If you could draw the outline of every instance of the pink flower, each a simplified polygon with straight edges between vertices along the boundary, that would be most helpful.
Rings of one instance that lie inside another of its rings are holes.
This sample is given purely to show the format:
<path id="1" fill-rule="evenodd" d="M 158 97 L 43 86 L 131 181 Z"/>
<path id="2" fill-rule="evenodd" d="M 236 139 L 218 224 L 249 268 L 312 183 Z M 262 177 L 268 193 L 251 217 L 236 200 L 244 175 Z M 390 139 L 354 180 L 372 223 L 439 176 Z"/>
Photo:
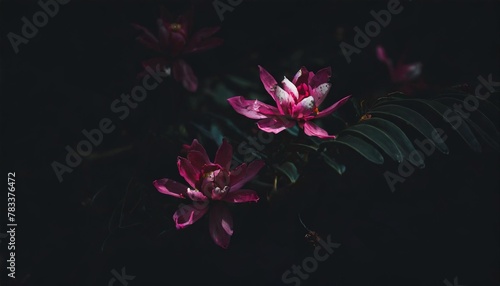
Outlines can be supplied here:
<path id="1" fill-rule="evenodd" d="M 162 17 L 157 20 L 158 28 L 158 37 L 154 36 L 149 30 L 142 26 L 133 23 L 133 27 L 142 32 L 142 33 L 137 39 L 146 47 L 161 54 L 159 57 L 153 58 L 142 62 L 143 68 L 150 67 L 154 68 L 159 65 L 168 73 L 172 73 L 175 80 L 179 82 L 189 91 L 193 92 L 197 90 L 198 80 L 190 65 L 182 59 L 184 55 L 203 51 L 213 48 L 222 44 L 223 40 L 219 38 L 211 37 L 221 28 L 217 27 L 212 27 L 204 28 L 191 35 L 190 33 L 191 23 L 186 15 L 181 15 L 175 22 L 171 22 Z"/>
<path id="2" fill-rule="evenodd" d="M 277 104 L 277 107 L 271 106 L 256 100 L 246 100 L 241 95 L 227 99 L 235 111 L 251 119 L 261 119 L 256 123 L 260 129 L 266 132 L 278 133 L 287 128 L 293 127 L 296 121 L 307 135 L 322 138 L 335 138 L 335 135 L 330 135 L 323 129 L 311 122 L 311 120 L 324 117 L 331 114 L 346 102 L 351 96 L 345 97 L 331 106 L 321 111 L 318 108 L 326 97 L 330 89 L 331 85 L 328 81 L 331 75 L 331 67 L 321 69 L 315 74 L 303 67 L 297 72 L 292 81 L 289 81 L 285 76 L 281 83 L 283 87 L 278 86 L 276 80 L 263 68 L 259 66 L 261 80 L 265 88 Z"/>
<path id="3" fill-rule="evenodd" d="M 377 58 L 382 62 L 386 64 L 388 68 L 392 82 L 397 83 L 402 83 L 410 81 L 418 77 L 422 70 L 422 65 L 420 62 L 409 64 L 404 64 L 399 60 L 395 67 L 391 59 L 387 57 L 385 50 L 382 46 L 377 46 Z"/>
<path id="4" fill-rule="evenodd" d="M 232 203 L 257 202 L 259 198 L 256 191 L 241 188 L 256 175 L 264 165 L 264 161 L 258 160 L 254 161 L 248 165 L 244 163 L 232 170 L 230 168 L 233 152 L 231 146 L 225 139 L 219 148 L 212 164 L 203 146 L 195 139 L 192 144 L 184 146 L 187 151 L 187 158 L 179 157 L 177 163 L 180 174 L 190 186 L 165 178 L 154 181 L 154 185 L 159 192 L 179 198 L 192 200 L 193 204 L 180 206 L 173 216 L 177 229 L 184 228 L 192 224 L 209 212 L 209 228 L 210 234 L 215 243 L 221 247 L 227 248 L 233 233 L 233 222 L 227 204 Z"/>

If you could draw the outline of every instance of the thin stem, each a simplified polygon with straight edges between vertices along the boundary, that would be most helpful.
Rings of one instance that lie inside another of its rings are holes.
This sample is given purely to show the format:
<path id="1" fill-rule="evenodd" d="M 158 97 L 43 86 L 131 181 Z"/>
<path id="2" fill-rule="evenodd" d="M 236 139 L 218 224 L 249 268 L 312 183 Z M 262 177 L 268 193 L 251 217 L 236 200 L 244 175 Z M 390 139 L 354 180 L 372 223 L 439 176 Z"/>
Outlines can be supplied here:
<path id="1" fill-rule="evenodd" d="M 302 225 L 308 232 L 312 232 L 304 223 L 301 218 L 300 212 L 298 215 L 299 220 Z"/>

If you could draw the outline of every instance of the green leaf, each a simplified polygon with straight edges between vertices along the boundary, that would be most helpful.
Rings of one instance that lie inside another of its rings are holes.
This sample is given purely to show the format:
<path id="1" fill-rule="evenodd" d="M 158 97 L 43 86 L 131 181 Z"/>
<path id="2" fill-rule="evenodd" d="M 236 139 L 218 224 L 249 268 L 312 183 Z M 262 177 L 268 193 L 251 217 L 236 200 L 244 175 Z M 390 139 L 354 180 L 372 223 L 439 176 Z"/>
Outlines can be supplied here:
<path id="1" fill-rule="evenodd" d="M 192 124 L 205 136 L 211 139 L 219 146 L 222 144 L 223 138 L 222 132 L 221 132 L 219 128 L 216 124 L 212 124 L 209 130 L 202 126 L 193 122 Z"/>
<path id="2" fill-rule="evenodd" d="M 222 133 L 219 128 L 216 124 L 212 124 L 211 128 L 210 133 L 212 137 L 211 137 L 216 143 L 219 147 L 221 145 L 223 141 L 223 137 Z"/>
<path id="3" fill-rule="evenodd" d="M 210 115 L 224 122 L 226 125 L 228 127 L 240 135 L 241 137 L 246 138 L 248 137 L 248 134 L 245 133 L 228 118 L 211 112 L 206 112 Z"/>
<path id="4" fill-rule="evenodd" d="M 403 156 L 408 160 L 414 165 L 420 168 L 425 168 L 424 159 L 416 149 L 404 132 L 395 124 L 385 119 L 372 117 L 372 118 L 363 121 L 361 124 L 369 124 L 377 127 L 385 131 L 390 137 L 394 139 L 394 142 L 398 145 L 398 149 L 402 151 Z"/>
<path id="5" fill-rule="evenodd" d="M 385 103 L 392 102 L 390 103 L 394 102 L 408 99 L 408 96 L 401 92 L 398 91 L 387 94 L 388 95 L 384 96 L 380 97 L 375 100 L 375 103 L 374 103 L 372 108 L 374 108 L 380 105 L 387 104 Z"/>
<path id="6" fill-rule="evenodd" d="M 299 127 L 297 125 L 293 125 L 295 126 L 286 129 L 287 132 L 296 137 L 298 136 L 299 132 Z"/>
<path id="7" fill-rule="evenodd" d="M 391 104 L 382 105 L 368 112 L 371 114 L 386 115 L 384 116 L 394 117 L 404 121 L 415 128 L 417 130 L 423 135 L 433 142 L 437 149 L 441 151 L 444 154 L 448 154 L 449 152 L 447 145 L 443 142 L 435 139 L 435 134 L 438 134 L 437 130 L 434 127 L 427 119 L 420 114 L 413 110 L 403 106 L 399 105 Z"/>
<path id="8" fill-rule="evenodd" d="M 220 105 L 226 106 L 227 104 L 227 99 L 233 96 L 234 92 L 228 88 L 225 84 L 221 83 L 218 83 L 213 90 L 207 90 L 206 92 L 214 98 L 215 102 L 216 102 Z"/>
<path id="9" fill-rule="evenodd" d="M 318 150 L 318 147 L 310 145 L 299 143 L 292 143 L 289 145 L 294 146 L 298 146 L 303 147 L 309 150 L 316 151 Z"/>
<path id="10" fill-rule="evenodd" d="M 274 168 L 280 171 L 288 177 L 292 183 L 294 183 L 298 180 L 299 176 L 298 170 L 297 169 L 295 165 L 291 162 L 288 162 L 288 161 L 280 165 L 274 165 Z"/>
<path id="11" fill-rule="evenodd" d="M 191 123 L 205 136 L 211 139 L 213 139 L 211 131 L 210 131 L 204 127 L 200 125 L 193 122 Z"/>
<path id="12" fill-rule="evenodd" d="M 338 136 L 333 142 L 337 144 L 344 145 L 353 149 L 356 151 L 368 160 L 376 164 L 383 164 L 384 159 L 380 152 L 374 147 L 370 144 L 363 140 L 357 137 L 350 135 L 344 135 L 342 136 Z"/>
<path id="13" fill-rule="evenodd" d="M 229 75 L 225 76 L 231 81 L 236 84 L 242 87 L 250 88 L 254 88 L 257 86 L 254 81 L 252 81 L 245 79 L 245 78 L 233 75 Z"/>
<path id="14" fill-rule="evenodd" d="M 374 143 L 382 149 L 386 153 L 395 161 L 399 163 L 403 162 L 403 155 L 398 146 L 394 141 L 387 133 L 380 129 L 372 125 L 364 124 L 358 124 L 343 130 L 340 134 L 347 133 L 355 134 L 366 138 Z"/>
<path id="15" fill-rule="evenodd" d="M 326 154 L 322 152 L 321 155 L 321 157 L 325 163 L 331 167 L 340 175 L 341 175 L 345 172 L 346 168 L 346 166 L 342 164 L 339 163 L 332 158 L 330 157 Z"/>

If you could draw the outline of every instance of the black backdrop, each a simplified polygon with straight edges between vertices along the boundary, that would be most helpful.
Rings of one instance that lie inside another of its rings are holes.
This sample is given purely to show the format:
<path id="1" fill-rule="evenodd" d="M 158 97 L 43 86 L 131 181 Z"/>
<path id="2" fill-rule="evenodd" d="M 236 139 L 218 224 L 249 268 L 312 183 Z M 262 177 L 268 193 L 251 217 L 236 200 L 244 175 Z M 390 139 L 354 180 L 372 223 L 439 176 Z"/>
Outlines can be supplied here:
<path id="1" fill-rule="evenodd" d="M 41 8 L 33 1 L 4 1 L 0 4 L 2 124 L 2 170 L 16 172 L 17 264 L 16 281 L 5 277 L 6 240 L 2 240 L 2 285 L 120 285 L 119 281 L 110 284 L 114 270 L 135 276 L 127 285 L 285 285 L 281 280 L 282 273 L 312 254 L 314 248 L 303 239 L 305 232 L 297 219 L 295 202 L 300 200 L 304 220 L 313 228 L 341 245 L 302 285 L 445 285 L 456 277 L 460 285 L 478 286 L 499 285 L 499 230 L 498 154 L 487 148 L 480 154 L 473 153 L 459 140 L 452 141 L 449 155 L 435 154 L 427 160 L 426 168 L 418 171 L 393 193 L 389 191 L 379 168 L 354 157 L 348 172 L 341 177 L 331 173 L 309 178 L 320 170 L 311 170 L 298 190 L 271 205 L 262 200 L 256 205 L 243 206 L 235 212 L 235 234 L 228 250 L 222 250 L 210 240 L 205 219 L 182 231 L 176 231 L 171 216 L 179 201 L 159 194 L 150 182 L 163 177 L 179 179 L 174 162 L 182 144 L 197 136 L 188 126 L 188 135 L 151 136 L 190 120 L 201 121 L 206 110 L 223 113 L 250 126 L 249 121 L 217 104 L 202 88 L 195 94 L 169 88 L 171 81 L 156 90 L 125 120 L 119 121 L 110 110 L 110 103 L 133 86 L 146 52 L 135 40 L 131 23 L 140 23 L 154 30 L 160 4 L 175 13 L 188 7 L 185 1 L 73 1 L 67 4 L 26 44 L 21 44 L 16 55 L 7 37 L 8 32 L 20 33 L 23 15 L 29 18 Z M 225 13 L 221 23 L 210 1 L 193 2 L 196 27 L 221 25 L 218 35 L 226 41 L 221 47 L 192 57 L 190 61 L 201 82 L 209 86 L 226 74 L 248 75 L 247 80 L 258 82 L 257 64 L 264 66 L 274 75 L 291 74 L 300 67 L 290 59 L 297 49 L 304 52 L 301 63 L 314 70 L 327 65 L 333 66 L 334 84 L 330 96 L 336 98 L 348 94 L 361 97 L 390 84 L 385 68 L 374 57 L 374 46 L 381 43 L 394 58 L 405 52 L 408 62 L 421 61 L 424 66 L 422 77 L 430 86 L 441 87 L 475 82 L 479 75 L 499 77 L 500 31 L 498 1 L 405 1 L 403 11 L 348 64 L 338 48 L 341 39 L 353 45 L 353 26 L 363 27 L 372 17 L 369 12 L 386 8 L 386 1 L 247 1 Z M 63 162 L 67 145 L 74 147 L 83 137 L 81 130 L 97 128 L 100 119 L 110 117 L 117 126 L 81 165 L 59 182 L 51 167 L 53 161 Z M 215 152 L 215 146 L 208 144 L 209 154 Z M 2 217 L 7 204 L 2 202 Z"/>

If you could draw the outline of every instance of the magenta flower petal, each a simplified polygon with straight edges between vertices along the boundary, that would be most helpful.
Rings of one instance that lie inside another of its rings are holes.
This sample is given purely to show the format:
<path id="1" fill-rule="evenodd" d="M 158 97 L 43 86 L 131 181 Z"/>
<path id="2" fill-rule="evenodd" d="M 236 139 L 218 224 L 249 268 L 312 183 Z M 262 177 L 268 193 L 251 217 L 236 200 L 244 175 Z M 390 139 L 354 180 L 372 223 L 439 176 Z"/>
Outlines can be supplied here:
<path id="1" fill-rule="evenodd" d="M 187 197 L 187 193 L 188 187 L 176 181 L 164 178 L 165 179 L 154 180 L 153 184 L 157 190 L 161 193 L 175 197 L 180 198 L 185 198 Z"/>
<path id="2" fill-rule="evenodd" d="M 290 81 L 285 77 L 284 78 L 282 82 L 284 90 L 293 97 L 294 101 L 297 102 L 299 97 L 299 94 L 296 86 Z"/>
<path id="3" fill-rule="evenodd" d="M 377 58 L 382 62 L 388 64 L 390 64 L 390 59 L 388 58 L 384 48 L 381 46 L 377 46 L 376 48 Z"/>
<path id="4" fill-rule="evenodd" d="M 219 164 L 223 169 L 229 170 L 230 168 L 233 152 L 232 146 L 224 139 L 221 145 L 217 150 L 214 162 L 215 164 Z"/>
<path id="5" fill-rule="evenodd" d="M 252 180 L 265 165 L 265 162 L 261 160 L 255 160 L 248 165 L 244 164 L 241 165 L 236 168 L 230 174 L 230 188 L 229 193 L 239 190 L 245 184 L 249 181 Z"/>
<path id="6" fill-rule="evenodd" d="M 193 35 L 192 36 L 185 49 L 184 48 L 184 53 L 191 53 L 198 52 L 213 48 L 222 44 L 223 40 L 219 38 L 211 38 L 211 36 L 221 29 L 219 27 L 207 27 L 209 28 L 204 28 L 200 30 Z"/>
<path id="7" fill-rule="evenodd" d="M 222 169 L 222 166 L 213 163 L 209 163 L 209 164 L 204 165 L 202 169 L 202 173 L 206 174 L 214 171 Z"/>
<path id="8" fill-rule="evenodd" d="M 191 205 L 181 204 L 176 212 L 174 213 L 173 218 L 177 229 L 181 229 L 186 227 L 192 224 L 201 218 L 209 210 L 208 205 L 203 205 L 197 206 Z"/>
<path id="9" fill-rule="evenodd" d="M 192 10 L 188 10 L 187 12 L 182 15 L 181 15 L 178 17 L 176 22 L 180 24 L 181 26 L 181 32 L 185 34 L 188 34 L 190 31 L 192 27 L 193 19 L 193 12 Z"/>
<path id="10" fill-rule="evenodd" d="M 254 119 L 261 119 L 280 114 L 277 108 L 266 104 L 261 102 L 257 100 L 247 100 L 243 98 L 245 97 L 239 96 L 235 96 L 237 97 L 232 97 L 228 99 L 228 101 L 235 111 L 249 118 Z"/>
<path id="11" fill-rule="evenodd" d="M 225 201 L 232 203 L 256 202 L 260 199 L 259 198 L 257 194 L 254 190 L 242 189 L 240 189 L 235 191 L 231 191 L 222 199 Z"/>
<path id="12" fill-rule="evenodd" d="M 269 133 L 274 133 L 276 134 L 288 128 L 294 127 L 295 123 L 294 121 L 290 121 L 284 118 L 278 117 L 275 118 L 270 118 L 262 119 L 257 122 L 257 126 L 262 130 Z"/>
<path id="13" fill-rule="evenodd" d="M 191 200 L 196 201 L 207 201 L 208 199 L 203 193 L 195 189 L 188 189 L 186 192 L 187 195 Z"/>
<path id="14" fill-rule="evenodd" d="M 293 115 L 294 118 L 303 118 L 312 113 L 316 107 L 315 100 L 312 96 L 303 99 L 296 105 L 294 106 Z"/>
<path id="15" fill-rule="evenodd" d="M 392 80 L 395 82 L 401 82 L 413 80 L 419 76 L 422 70 L 422 64 L 420 63 L 416 63 L 412 64 L 404 64 L 398 65 L 391 75 Z"/>
<path id="16" fill-rule="evenodd" d="M 145 60 L 141 62 L 142 67 L 143 65 L 144 70 L 138 74 L 139 79 L 149 74 L 146 70 L 147 66 L 148 67 L 154 70 L 163 71 L 168 67 L 170 63 L 169 63 L 167 59 L 163 58 L 150 58 L 152 59 Z"/>
<path id="17" fill-rule="evenodd" d="M 144 27 L 140 25 L 134 24 L 132 24 L 133 27 L 143 33 L 143 34 L 137 37 L 137 39 L 141 44 L 150 49 L 154 50 L 158 52 L 161 52 L 159 41 L 149 30 Z"/>
<path id="18" fill-rule="evenodd" d="M 275 93 L 275 89 L 277 85 L 277 83 L 273 76 L 262 67 L 259 65 L 260 74 L 260 78 L 266 90 L 277 103 L 278 101 L 276 100 Z"/>
<path id="19" fill-rule="evenodd" d="M 320 118 L 329 115 L 335 111 L 343 105 L 350 99 L 351 95 L 350 95 L 348 96 L 347 96 L 338 101 L 331 106 L 321 111 L 314 117 L 312 118 Z"/>
<path id="20" fill-rule="evenodd" d="M 176 80 L 182 83 L 185 89 L 191 92 L 195 92 L 197 90 L 198 84 L 198 80 L 191 67 L 191 66 L 181 59 L 178 60 L 173 63 L 173 75 Z"/>
<path id="21" fill-rule="evenodd" d="M 284 115 L 288 115 L 291 114 L 293 105 L 294 105 L 295 101 L 292 95 L 287 92 L 282 88 L 280 86 L 276 86 L 275 91 L 276 102 L 277 102 L 280 113 Z"/>
<path id="22" fill-rule="evenodd" d="M 326 131 L 315 124 L 309 121 L 308 121 L 306 122 L 305 122 L 303 127 L 304 129 L 304 133 L 309 136 L 313 136 L 318 137 L 323 139 L 332 138 L 332 139 L 336 137 L 335 135 L 329 135 Z"/>
<path id="23" fill-rule="evenodd" d="M 210 164 L 210 161 L 202 152 L 193 150 L 189 152 L 188 153 L 187 158 L 195 169 L 197 170 L 201 170 L 206 164 Z"/>
<path id="24" fill-rule="evenodd" d="M 196 170 L 195 168 L 188 159 L 180 157 L 178 157 L 178 163 L 177 161 L 178 169 L 180 174 L 192 188 L 196 188 L 196 184 L 199 180 L 200 174 L 199 170 Z"/>
<path id="25" fill-rule="evenodd" d="M 313 89 L 317 87 L 322 84 L 327 83 L 329 79 L 331 76 L 331 67 L 327 67 L 318 71 L 311 79 L 309 83 L 309 84 Z"/>
<path id="26" fill-rule="evenodd" d="M 322 101 L 323 102 L 327 95 L 331 87 L 331 84 L 329 83 L 322 83 L 312 90 L 311 95 L 314 98 L 315 104 L 316 107 L 321 105 Z"/>
<path id="27" fill-rule="evenodd" d="M 224 40 L 220 38 L 214 37 L 213 37 L 203 41 L 203 42 L 195 46 L 189 47 L 189 46 L 184 49 L 184 54 L 195 53 L 201 52 L 207 50 L 214 48 L 223 44 Z"/>
<path id="28" fill-rule="evenodd" d="M 169 46 L 171 49 L 172 55 L 177 56 L 175 55 L 180 55 L 184 48 L 185 48 L 186 42 L 186 33 L 181 30 L 174 30 L 170 29 L 169 32 L 170 32 L 169 37 L 170 41 Z"/>
<path id="29" fill-rule="evenodd" d="M 233 233 L 233 223 L 232 216 L 227 207 L 222 204 L 216 204 L 210 209 L 209 220 L 209 231 L 212 238 L 214 242 L 222 248 L 227 249 L 229 245 L 231 237 Z"/>
<path id="30" fill-rule="evenodd" d="M 166 50 L 168 48 L 169 44 L 169 32 L 163 20 L 159 19 L 157 21 L 159 37 L 159 43 L 160 47 L 162 50 Z"/>
<path id="31" fill-rule="evenodd" d="M 209 156 L 208 155 L 205 149 L 199 142 L 197 139 L 194 139 L 191 144 L 191 145 L 184 144 L 183 147 L 184 150 L 188 152 L 192 151 L 196 151 L 200 152 L 203 156 L 204 157 L 204 161 L 210 162 Z"/>
<path id="32" fill-rule="evenodd" d="M 232 186 L 236 184 L 245 177 L 246 171 L 248 167 L 249 166 L 245 163 L 242 163 L 242 164 L 238 166 L 231 171 L 230 172 L 230 187 L 231 187 L 230 191 L 232 190 Z"/>
<path id="33" fill-rule="evenodd" d="M 293 83 L 297 86 L 301 85 L 303 83 L 308 84 L 309 82 L 309 78 L 308 80 L 309 74 L 309 72 L 306 67 L 301 67 L 301 68 L 295 75 L 292 81 L 292 83 Z"/>
<path id="34" fill-rule="evenodd" d="M 192 35 L 191 42 L 194 44 L 199 44 L 206 39 L 210 38 L 212 36 L 220 30 L 220 27 L 218 26 L 214 26 L 216 27 L 206 27 L 201 29 Z"/>

